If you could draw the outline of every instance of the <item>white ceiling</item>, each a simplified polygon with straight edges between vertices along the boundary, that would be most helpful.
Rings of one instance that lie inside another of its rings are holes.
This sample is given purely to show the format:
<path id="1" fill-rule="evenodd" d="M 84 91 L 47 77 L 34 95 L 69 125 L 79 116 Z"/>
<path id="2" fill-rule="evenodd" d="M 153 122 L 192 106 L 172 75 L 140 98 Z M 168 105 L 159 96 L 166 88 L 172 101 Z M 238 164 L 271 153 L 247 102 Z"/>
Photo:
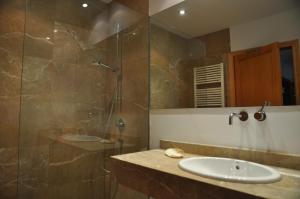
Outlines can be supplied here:
<path id="1" fill-rule="evenodd" d="M 240 24 L 280 13 L 300 6 L 300 0 L 185 0 L 185 1 L 156 14 L 151 17 L 152 24 L 153 23 L 163 27 L 168 30 L 188 38 L 200 36 L 230 27 L 230 26 Z M 181 8 L 185 9 L 187 13 L 185 16 L 179 16 L 178 12 Z"/>
<path id="2" fill-rule="evenodd" d="M 149 0 L 149 15 L 151 16 L 168 8 L 175 5 L 180 3 L 181 2 L 185 0 Z"/>

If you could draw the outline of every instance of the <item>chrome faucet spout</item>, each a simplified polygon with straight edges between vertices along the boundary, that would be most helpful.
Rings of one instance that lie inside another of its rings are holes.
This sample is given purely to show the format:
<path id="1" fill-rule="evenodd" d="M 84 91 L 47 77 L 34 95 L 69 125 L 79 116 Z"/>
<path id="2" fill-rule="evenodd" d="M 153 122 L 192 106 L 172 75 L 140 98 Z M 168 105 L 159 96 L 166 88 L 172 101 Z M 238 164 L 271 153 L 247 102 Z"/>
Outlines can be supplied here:
<path id="1" fill-rule="evenodd" d="M 235 117 L 237 117 L 242 121 L 246 121 L 248 118 L 248 113 L 244 111 L 239 112 L 241 113 L 236 113 L 234 112 L 229 115 L 229 125 L 232 125 L 233 121 L 234 116 Z"/>
<path id="2" fill-rule="evenodd" d="M 236 113 L 231 113 L 229 116 L 229 125 L 232 125 L 233 119 L 233 117 L 237 116 L 240 117 L 240 114 Z"/>

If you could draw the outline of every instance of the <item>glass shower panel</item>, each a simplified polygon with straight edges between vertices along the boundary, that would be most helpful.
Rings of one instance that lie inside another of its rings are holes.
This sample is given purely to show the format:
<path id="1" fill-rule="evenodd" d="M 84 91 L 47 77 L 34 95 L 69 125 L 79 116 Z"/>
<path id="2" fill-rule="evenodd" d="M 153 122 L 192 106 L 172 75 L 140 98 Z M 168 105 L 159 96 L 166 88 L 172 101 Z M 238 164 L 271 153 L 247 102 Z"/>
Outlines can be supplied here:
<path id="1" fill-rule="evenodd" d="M 26 7 L 26 19 L 22 78 L 19 157 L 18 198 L 56 198 L 79 198 L 140 198 L 144 196 L 125 187 L 119 186 L 109 169 L 109 156 L 117 154 L 147 149 L 148 143 L 148 18 L 136 11 L 125 6 L 122 1 L 80 0 L 28 0 Z"/>
<path id="2" fill-rule="evenodd" d="M 21 79 L 23 49 L 25 6 L 25 2 L 18 0 L 1 0 L 0 3 L 0 199 L 15 199 L 17 194 L 18 155 L 19 125 L 20 101 Z"/>

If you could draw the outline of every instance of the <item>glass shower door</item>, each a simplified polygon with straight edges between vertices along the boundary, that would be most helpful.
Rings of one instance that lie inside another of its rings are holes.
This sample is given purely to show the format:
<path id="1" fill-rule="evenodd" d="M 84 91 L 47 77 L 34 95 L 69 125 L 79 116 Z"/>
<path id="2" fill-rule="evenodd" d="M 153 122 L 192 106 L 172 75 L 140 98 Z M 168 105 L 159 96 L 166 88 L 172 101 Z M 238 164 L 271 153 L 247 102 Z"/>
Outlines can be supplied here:
<path id="1" fill-rule="evenodd" d="M 142 195 L 117 184 L 109 170 L 109 156 L 117 154 L 147 149 L 148 143 L 148 19 L 136 11 L 128 8 L 118 1 L 83 0 L 27 0 L 26 5 L 26 16 L 24 50 L 22 78 L 19 157 L 18 198 L 79 198 L 123 198 L 127 194 L 127 198 L 140 197 Z"/>

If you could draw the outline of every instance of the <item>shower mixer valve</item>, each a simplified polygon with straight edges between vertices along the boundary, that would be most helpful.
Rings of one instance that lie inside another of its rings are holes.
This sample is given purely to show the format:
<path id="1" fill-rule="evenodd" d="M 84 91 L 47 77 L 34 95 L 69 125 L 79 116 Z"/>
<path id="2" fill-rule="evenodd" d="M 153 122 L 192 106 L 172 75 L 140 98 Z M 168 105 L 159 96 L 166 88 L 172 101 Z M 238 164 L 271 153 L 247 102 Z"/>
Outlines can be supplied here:
<path id="1" fill-rule="evenodd" d="M 124 128 L 125 128 L 125 123 L 121 117 L 116 123 L 116 128 L 117 126 L 120 130 Z"/>

